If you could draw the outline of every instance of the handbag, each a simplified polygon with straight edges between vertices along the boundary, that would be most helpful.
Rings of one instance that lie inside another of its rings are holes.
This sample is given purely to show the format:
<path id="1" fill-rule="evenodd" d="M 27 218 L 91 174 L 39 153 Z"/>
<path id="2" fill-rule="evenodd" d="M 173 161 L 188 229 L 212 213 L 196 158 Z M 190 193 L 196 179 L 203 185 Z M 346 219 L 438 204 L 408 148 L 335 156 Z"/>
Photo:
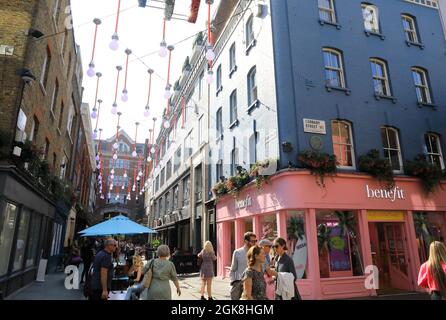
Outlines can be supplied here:
<path id="1" fill-rule="evenodd" d="M 144 277 L 142 283 L 144 288 L 150 288 L 151 282 L 152 282 L 153 274 L 153 268 L 154 260 L 152 259 L 149 263 L 148 270 L 145 272 Z"/>

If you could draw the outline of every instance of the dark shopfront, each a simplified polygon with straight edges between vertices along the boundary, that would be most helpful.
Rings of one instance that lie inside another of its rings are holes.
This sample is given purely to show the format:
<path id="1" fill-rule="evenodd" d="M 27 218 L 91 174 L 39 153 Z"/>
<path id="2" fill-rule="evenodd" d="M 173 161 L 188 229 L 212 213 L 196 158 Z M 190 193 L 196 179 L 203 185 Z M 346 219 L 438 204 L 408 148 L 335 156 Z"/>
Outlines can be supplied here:
<path id="1" fill-rule="evenodd" d="M 53 262 L 57 264 L 57 257 L 63 247 L 65 223 L 62 216 L 58 216 L 56 205 L 19 174 L 15 169 L 7 168 L 0 168 L 0 286 L 0 290 L 5 297 L 35 280 L 40 258 L 48 259 L 48 271 Z"/>

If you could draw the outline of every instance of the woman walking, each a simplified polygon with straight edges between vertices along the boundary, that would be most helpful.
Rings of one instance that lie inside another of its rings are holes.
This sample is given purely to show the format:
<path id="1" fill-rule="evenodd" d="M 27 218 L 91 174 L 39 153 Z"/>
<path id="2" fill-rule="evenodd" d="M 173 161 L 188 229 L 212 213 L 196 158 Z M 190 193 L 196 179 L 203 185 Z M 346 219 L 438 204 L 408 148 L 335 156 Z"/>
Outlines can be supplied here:
<path id="1" fill-rule="evenodd" d="M 152 269 L 152 278 L 150 287 L 147 289 L 145 289 L 141 295 L 141 300 L 172 300 L 172 296 L 169 281 L 173 281 L 176 287 L 178 296 L 180 296 L 181 292 L 178 279 L 174 264 L 169 260 L 170 254 L 170 248 L 166 245 L 160 245 L 157 250 L 158 258 L 150 261 L 146 264 Z M 146 273 L 149 270 L 145 270 Z"/>
<path id="2" fill-rule="evenodd" d="M 264 273 L 262 267 L 265 262 L 265 254 L 263 249 L 258 246 L 254 246 L 249 249 L 247 254 L 248 266 L 242 276 L 243 288 L 242 300 L 267 300 L 266 293 L 266 283 L 264 277 Z"/>
<path id="3" fill-rule="evenodd" d="M 274 259 L 275 261 L 275 270 L 267 269 L 268 275 L 276 277 L 276 300 L 301 300 L 301 299 L 296 283 L 297 277 L 293 261 L 287 254 L 286 251 L 287 250 L 286 241 L 282 238 L 275 238 L 273 247 L 275 250 L 276 255 Z"/>
<path id="4" fill-rule="evenodd" d="M 434 300 L 439 300 L 446 299 L 446 248 L 444 244 L 437 241 L 431 242 L 429 253 L 429 257 L 428 261 L 421 266 L 418 278 L 418 285 L 422 287 L 430 289 L 431 299 Z"/>
<path id="5" fill-rule="evenodd" d="M 214 262 L 218 258 L 216 257 L 212 243 L 206 240 L 204 248 L 198 255 L 198 257 L 201 261 L 200 271 L 201 283 L 201 287 L 200 292 L 201 296 L 201 300 L 206 300 L 204 296 L 205 287 L 207 286 L 208 300 L 213 300 L 212 295 L 212 281 L 214 277 Z"/>

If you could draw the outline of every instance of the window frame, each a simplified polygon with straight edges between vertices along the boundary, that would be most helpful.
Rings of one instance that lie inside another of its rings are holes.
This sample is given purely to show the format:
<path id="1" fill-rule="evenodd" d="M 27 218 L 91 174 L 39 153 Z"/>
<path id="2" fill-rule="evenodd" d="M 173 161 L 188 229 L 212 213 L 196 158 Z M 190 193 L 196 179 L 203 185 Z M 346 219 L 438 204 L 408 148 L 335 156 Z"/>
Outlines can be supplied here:
<path id="1" fill-rule="evenodd" d="M 234 89 L 229 98 L 230 102 L 230 126 L 232 127 L 238 120 L 238 109 L 237 102 L 238 104 L 237 97 L 237 89 Z"/>
<path id="2" fill-rule="evenodd" d="M 253 66 L 249 71 L 247 75 L 247 95 L 248 109 L 250 109 L 253 105 L 255 103 L 258 101 L 258 96 L 257 77 L 257 73 L 256 66 Z M 256 88 L 257 92 L 257 96 L 255 100 L 253 98 L 254 94 L 254 88 Z"/>
<path id="3" fill-rule="evenodd" d="M 248 19 L 245 25 L 245 35 L 246 49 L 248 53 L 249 51 L 249 49 L 255 45 L 254 23 L 254 17 L 252 14 Z"/>
<path id="4" fill-rule="evenodd" d="M 237 70 L 237 66 L 236 47 L 236 43 L 234 42 L 231 46 L 229 50 L 229 57 L 230 61 L 229 66 L 229 78 L 231 78 L 234 72 L 235 73 Z"/>
<path id="5" fill-rule="evenodd" d="M 416 21 L 416 18 L 408 14 L 402 14 L 401 17 L 402 22 L 403 26 L 403 30 L 406 38 L 407 43 L 416 44 L 420 45 L 421 43 L 420 38 Z M 407 29 L 405 25 L 406 21 L 408 25 L 413 27 L 413 29 Z M 414 41 L 410 39 L 409 33 L 410 34 L 414 37 Z"/>
<path id="6" fill-rule="evenodd" d="M 432 104 L 433 102 L 429 81 L 428 75 L 428 71 L 427 70 L 420 67 L 412 67 L 411 69 L 412 77 L 416 92 L 418 103 L 425 104 Z M 418 90 L 423 90 L 425 95 L 426 95 L 427 101 L 424 101 L 420 100 L 420 98 L 418 94 Z M 420 75 L 420 79 L 422 80 L 422 84 L 417 84 L 414 77 L 414 73 L 416 73 Z"/>
<path id="7" fill-rule="evenodd" d="M 363 24 L 365 32 L 371 34 L 376 34 L 380 35 L 382 34 L 380 20 L 379 12 L 379 8 L 376 5 L 369 3 L 362 2 L 361 5 L 363 21 Z M 371 30 L 366 27 L 366 21 L 365 17 L 364 12 L 367 8 L 372 8 L 374 13 L 374 17 L 376 20 L 376 24 L 377 30 L 375 29 L 371 29 Z"/>
<path id="8" fill-rule="evenodd" d="M 371 65 L 372 73 L 372 77 L 373 87 L 375 95 L 377 95 L 383 97 L 392 97 L 392 90 L 390 84 L 390 80 L 388 68 L 388 65 L 386 61 L 379 58 L 370 58 L 369 60 Z M 381 67 L 384 76 L 382 77 L 378 75 L 374 74 L 374 71 L 373 64 L 378 65 Z M 376 87 L 375 83 L 379 80 L 381 87 L 382 85 L 383 93 L 382 91 L 381 93 L 376 91 Z M 386 91 L 387 91 L 387 93 L 383 92 Z M 383 87 L 383 83 L 384 81 L 384 85 Z"/>
<path id="9" fill-rule="evenodd" d="M 425 145 L 426 147 L 426 155 L 428 160 L 431 164 L 435 165 L 437 164 L 433 161 L 433 157 L 438 157 L 440 161 L 440 169 L 443 170 L 445 169 L 445 165 L 441 145 L 441 140 L 440 135 L 437 134 L 432 132 L 427 132 L 425 135 L 425 143 L 427 139 L 429 141 L 429 145 Z M 435 137 L 436 141 L 436 147 L 438 151 L 438 153 L 433 152 L 432 143 L 430 137 Z"/>
<path id="10" fill-rule="evenodd" d="M 318 0 L 318 7 L 319 17 L 320 21 L 322 21 L 326 23 L 335 24 L 337 24 L 337 17 L 335 5 L 334 0 L 325 0 L 329 2 L 329 7 L 321 7 L 321 5 L 320 0 Z M 321 12 L 326 13 L 330 18 L 330 20 L 325 19 L 321 16 Z"/>
<path id="11" fill-rule="evenodd" d="M 387 148 L 384 144 L 382 145 L 384 153 L 384 158 L 388 159 L 389 162 L 391 167 L 393 168 L 392 162 L 391 158 L 387 156 L 387 152 L 385 151 L 398 151 L 398 158 L 400 169 L 398 170 L 393 170 L 394 173 L 398 173 L 399 174 L 404 172 L 403 160 L 402 155 L 401 145 L 399 135 L 399 130 L 393 127 L 387 126 L 383 126 L 382 125 L 381 130 L 385 129 L 386 131 L 386 139 L 388 147 Z M 395 140 L 397 144 L 398 149 L 391 148 L 390 146 L 389 131 L 393 132 L 396 136 Z"/>
<path id="12" fill-rule="evenodd" d="M 345 71 L 343 59 L 343 55 L 342 51 L 339 50 L 334 48 L 324 47 L 322 51 L 323 51 L 324 74 L 325 81 L 326 85 L 326 87 L 332 88 L 347 89 L 345 75 Z M 339 77 L 338 81 L 339 79 L 340 86 L 335 86 L 331 84 L 333 83 L 328 84 L 327 81 L 328 81 L 327 76 L 327 71 L 333 72 L 334 70 Z M 325 60 L 325 54 L 328 54 L 336 56 L 338 63 L 339 67 L 338 68 L 331 66 L 326 65 Z"/>
<path id="13" fill-rule="evenodd" d="M 338 165 L 337 168 L 342 169 L 356 170 L 356 159 L 355 155 L 354 142 L 352 124 L 351 122 L 344 120 L 336 119 L 331 121 L 332 135 L 331 133 L 332 138 L 332 142 L 333 152 L 335 154 L 334 149 L 335 151 L 335 145 L 338 146 L 350 146 L 350 149 L 352 164 L 351 166 Z M 337 132 L 338 130 L 339 137 L 341 136 L 340 131 L 341 133 L 341 125 L 347 125 L 348 127 L 348 132 L 349 136 L 350 144 L 338 142 L 335 143 L 334 139 L 333 141 L 333 128 L 334 122 L 338 122 Z"/>

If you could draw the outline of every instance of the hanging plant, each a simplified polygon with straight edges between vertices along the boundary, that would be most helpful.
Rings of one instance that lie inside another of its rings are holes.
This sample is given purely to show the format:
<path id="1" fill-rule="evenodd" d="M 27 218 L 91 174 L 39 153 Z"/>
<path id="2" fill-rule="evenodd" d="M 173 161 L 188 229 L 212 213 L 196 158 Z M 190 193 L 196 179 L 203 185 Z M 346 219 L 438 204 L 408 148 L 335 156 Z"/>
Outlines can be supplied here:
<path id="1" fill-rule="evenodd" d="M 275 161 L 273 160 L 267 160 L 259 162 L 256 163 L 252 166 L 249 174 L 252 179 L 254 179 L 255 183 L 257 189 L 260 190 L 262 189 L 264 184 L 268 184 L 269 179 L 269 175 L 266 175 L 262 174 L 262 170 L 269 168 L 271 161 Z"/>
<path id="2" fill-rule="evenodd" d="M 395 184 L 393 170 L 390 164 L 387 159 L 383 159 L 379 157 L 379 151 L 376 149 L 372 149 L 366 155 L 359 157 L 358 162 L 360 171 L 364 172 L 369 174 L 375 178 L 381 183 L 385 182 L 385 187 L 388 189 L 394 188 Z"/>
<path id="3" fill-rule="evenodd" d="M 427 161 L 425 154 L 420 154 L 412 161 L 407 161 L 405 165 L 405 170 L 407 175 L 413 176 L 419 178 L 421 181 L 423 189 L 426 194 L 430 194 L 434 192 L 439 187 L 441 187 L 441 181 L 443 177 L 443 173 L 441 169 L 437 166 Z"/>
<path id="4" fill-rule="evenodd" d="M 304 220 L 301 216 L 300 218 L 293 217 L 289 219 L 287 227 L 287 232 L 288 240 L 293 241 L 297 241 L 305 236 L 305 231 Z"/>
<path id="5" fill-rule="evenodd" d="M 331 155 L 315 151 L 306 151 L 299 154 L 298 158 L 303 168 L 309 169 L 312 175 L 316 176 L 316 182 L 320 187 L 325 187 L 325 176 L 334 176 L 336 173 L 337 160 L 335 155 Z"/>
<path id="6" fill-rule="evenodd" d="M 226 182 L 224 181 L 222 181 L 218 183 L 212 188 L 212 191 L 214 195 L 216 198 L 221 198 L 219 197 L 223 196 L 228 193 L 228 190 L 226 186 Z"/>

